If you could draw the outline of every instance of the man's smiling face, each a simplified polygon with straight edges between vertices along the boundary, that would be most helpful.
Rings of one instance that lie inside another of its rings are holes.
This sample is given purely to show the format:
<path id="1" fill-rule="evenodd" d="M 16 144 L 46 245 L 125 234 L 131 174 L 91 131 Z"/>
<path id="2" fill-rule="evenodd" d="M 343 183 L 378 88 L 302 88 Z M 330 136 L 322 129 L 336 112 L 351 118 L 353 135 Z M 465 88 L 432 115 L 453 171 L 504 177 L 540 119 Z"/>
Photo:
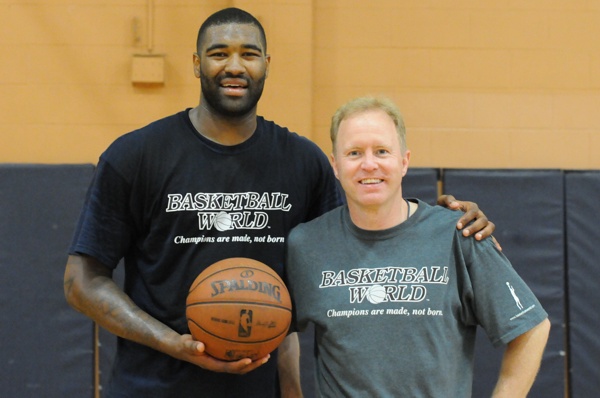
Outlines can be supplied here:
<path id="1" fill-rule="evenodd" d="M 395 124 L 387 113 L 378 109 L 373 109 L 354 114 L 342 120 L 339 126 L 332 162 L 336 174 L 346 194 L 349 207 L 366 211 L 370 209 L 382 209 L 394 212 L 397 206 L 403 202 L 401 184 L 403 177 L 406 173 L 409 161 L 409 151 L 403 151 Z"/>
<path id="2" fill-rule="evenodd" d="M 260 31 L 257 27 L 251 24 L 242 24 L 233 23 L 209 27 L 194 59 L 194 69 L 196 76 L 201 79 L 202 99 L 214 112 L 227 117 L 243 117 L 254 110 L 262 94 L 269 67 L 270 57 L 265 54 L 264 46 Z"/>

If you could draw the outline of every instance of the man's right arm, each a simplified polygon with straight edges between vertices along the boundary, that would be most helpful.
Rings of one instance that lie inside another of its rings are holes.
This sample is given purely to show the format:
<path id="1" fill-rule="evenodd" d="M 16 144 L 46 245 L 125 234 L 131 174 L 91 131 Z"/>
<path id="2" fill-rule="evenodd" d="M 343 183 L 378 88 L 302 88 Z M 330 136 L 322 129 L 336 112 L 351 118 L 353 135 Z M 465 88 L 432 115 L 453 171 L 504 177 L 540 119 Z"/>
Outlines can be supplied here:
<path id="1" fill-rule="evenodd" d="M 181 360 L 187 361 L 212 371 L 244 374 L 267 362 L 268 357 L 253 362 L 248 358 L 233 362 L 226 362 L 215 359 L 204 353 L 204 345 L 200 342 L 193 340 L 191 335 L 187 334 L 181 335 L 139 308 L 119 287 L 112 278 L 112 270 L 91 257 L 85 256 L 71 255 L 68 260 L 64 277 L 64 292 L 68 303 L 75 309 L 91 318 L 102 327 L 115 335 L 147 346 Z"/>

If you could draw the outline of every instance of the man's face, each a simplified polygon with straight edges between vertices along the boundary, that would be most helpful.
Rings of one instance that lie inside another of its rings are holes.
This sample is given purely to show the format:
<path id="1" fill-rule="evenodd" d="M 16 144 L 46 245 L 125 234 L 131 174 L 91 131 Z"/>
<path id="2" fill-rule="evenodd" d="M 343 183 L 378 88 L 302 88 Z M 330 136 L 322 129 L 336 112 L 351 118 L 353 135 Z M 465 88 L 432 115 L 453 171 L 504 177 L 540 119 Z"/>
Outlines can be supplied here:
<path id="1" fill-rule="evenodd" d="M 270 58 L 265 52 L 259 29 L 252 24 L 227 24 L 214 26 L 208 29 L 198 50 L 198 54 L 194 56 L 194 73 L 201 80 L 202 98 L 211 109 L 221 115 L 228 117 L 237 117 L 244 116 L 254 110 L 262 94 L 264 82 L 268 74 Z"/>
<path id="2" fill-rule="evenodd" d="M 401 183 L 408 167 L 410 152 L 402 153 L 400 142 L 394 123 L 387 113 L 381 110 L 369 110 L 352 115 L 341 121 L 338 131 L 336 143 L 332 157 L 332 164 L 336 174 L 345 192 L 350 210 L 360 211 L 383 210 L 392 217 L 398 210 L 402 202 L 402 194 Z"/>

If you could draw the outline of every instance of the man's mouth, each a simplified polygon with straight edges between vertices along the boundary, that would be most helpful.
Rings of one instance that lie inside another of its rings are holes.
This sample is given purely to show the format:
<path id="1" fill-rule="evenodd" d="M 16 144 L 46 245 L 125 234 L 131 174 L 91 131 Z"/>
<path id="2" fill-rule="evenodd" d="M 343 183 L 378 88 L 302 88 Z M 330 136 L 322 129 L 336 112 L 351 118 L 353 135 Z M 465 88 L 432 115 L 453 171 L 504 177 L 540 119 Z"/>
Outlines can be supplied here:
<path id="1" fill-rule="evenodd" d="M 383 182 L 383 180 L 382 179 L 370 178 L 366 178 L 368 179 L 363 179 L 358 182 L 363 185 L 377 184 Z"/>
<path id="2" fill-rule="evenodd" d="M 226 88 L 230 88 L 243 89 L 247 88 L 248 84 L 248 83 L 245 79 L 241 78 L 232 78 L 228 77 L 220 80 L 220 86 Z"/>
<path id="3" fill-rule="evenodd" d="M 240 79 L 234 80 L 230 79 L 221 82 L 220 86 L 223 91 L 225 95 L 233 97 L 239 97 L 244 96 L 246 92 L 248 87 L 247 82 Z"/>

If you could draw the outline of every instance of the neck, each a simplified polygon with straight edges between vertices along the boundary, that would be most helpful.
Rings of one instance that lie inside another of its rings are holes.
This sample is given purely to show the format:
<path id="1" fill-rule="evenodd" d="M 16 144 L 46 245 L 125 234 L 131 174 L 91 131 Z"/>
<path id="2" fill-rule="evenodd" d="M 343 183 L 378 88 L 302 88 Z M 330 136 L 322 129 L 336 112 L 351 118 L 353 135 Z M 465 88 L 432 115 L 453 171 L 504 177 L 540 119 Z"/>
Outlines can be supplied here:
<path id="1" fill-rule="evenodd" d="M 365 230 L 382 230 L 394 227 L 406 221 L 414 211 L 411 207 L 417 207 L 414 203 L 409 207 L 407 200 L 401 199 L 401 201 L 390 207 L 380 206 L 367 207 L 348 202 L 349 211 L 352 222 L 358 227 Z"/>
<path id="2" fill-rule="evenodd" d="M 228 117 L 220 115 L 212 111 L 202 103 L 188 112 L 190 119 L 197 132 L 208 139 L 222 145 L 236 145 L 245 141 L 252 136 L 256 128 L 256 110 L 240 117 Z"/>

